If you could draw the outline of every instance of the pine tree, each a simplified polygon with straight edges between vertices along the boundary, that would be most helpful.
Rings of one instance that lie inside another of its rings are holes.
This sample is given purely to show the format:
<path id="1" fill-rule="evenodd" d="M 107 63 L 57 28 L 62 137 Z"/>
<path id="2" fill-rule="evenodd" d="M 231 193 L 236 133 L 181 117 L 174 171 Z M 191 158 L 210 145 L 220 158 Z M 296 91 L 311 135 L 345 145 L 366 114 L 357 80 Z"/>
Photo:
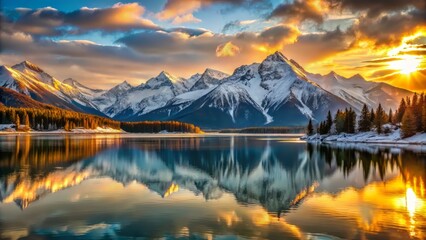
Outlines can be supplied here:
<path id="1" fill-rule="evenodd" d="M 15 120 L 15 124 L 16 128 L 15 126 L 16 131 L 18 131 L 20 126 L 20 119 L 19 115 L 16 115 Z"/>
<path id="2" fill-rule="evenodd" d="M 66 131 L 70 131 L 70 124 L 68 120 L 65 121 L 64 130 Z"/>
<path id="3" fill-rule="evenodd" d="M 401 137 L 405 138 L 408 137 L 413 136 L 416 132 L 416 118 L 413 112 L 412 108 L 411 108 L 406 109 L 406 110 L 402 120 L 401 133 Z"/>
<path id="4" fill-rule="evenodd" d="M 411 105 L 414 109 L 418 103 L 418 97 L 417 93 L 414 93 L 414 94 L 412 98 Z"/>
<path id="5" fill-rule="evenodd" d="M 345 121 L 344 112 L 343 112 L 339 110 L 336 113 L 334 120 L 335 128 L 337 133 L 339 133 L 344 132 L 345 128 L 344 130 Z"/>
<path id="6" fill-rule="evenodd" d="M 374 125 L 375 115 L 374 109 L 372 108 L 370 112 L 370 121 L 372 125 Z"/>
<path id="7" fill-rule="evenodd" d="M 312 121 L 312 119 L 310 119 L 307 127 L 307 134 L 310 135 L 308 136 L 313 135 L 314 131 Z"/>
<path id="8" fill-rule="evenodd" d="M 422 131 L 425 132 L 426 132 L 426 104 L 424 104 L 422 108 L 422 117 L 421 115 L 422 123 Z"/>
<path id="9" fill-rule="evenodd" d="M 400 103 L 399 107 L 397 111 L 398 111 L 398 114 L 396 118 L 396 122 L 399 123 L 403 120 L 402 119 L 407 107 L 406 102 L 404 98 L 403 97 Z"/>
<path id="10" fill-rule="evenodd" d="M 346 132 L 349 133 L 355 133 L 356 118 L 356 114 L 354 110 L 351 107 L 347 112 L 346 116 L 347 120 L 347 128 Z"/>
<path id="11" fill-rule="evenodd" d="M 331 117 L 331 113 L 332 112 L 328 111 L 327 120 L 326 118 L 326 123 L 327 133 L 330 133 L 333 122 L 332 115 Z"/>
<path id="12" fill-rule="evenodd" d="M 423 108 L 424 102 L 424 94 L 419 94 L 421 95 L 414 94 L 416 95 L 413 95 L 417 98 L 415 102 L 417 104 L 414 104 L 414 96 L 413 98 L 413 112 L 419 115 L 416 118 L 416 130 L 417 132 L 421 132 L 423 128 L 422 127 L 422 116 L 421 116 Z"/>
<path id="13" fill-rule="evenodd" d="M 24 124 L 26 127 L 30 127 L 30 122 L 29 117 L 27 113 L 25 113 L 24 118 Z"/>
<path id="14" fill-rule="evenodd" d="M 391 108 L 389 111 L 388 117 L 388 121 L 386 122 L 391 123 L 393 122 L 393 112 Z"/>
<path id="15" fill-rule="evenodd" d="M 375 114 L 375 118 L 374 122 L 376 129 L 377 133 L 380 134 L 382 133 L 382 126 L 385 122 L 386 120 L 386 116 L 384 111 L 381 105 L 380 103 L 377 109 Z"/>
<path id="16" fill-rule="evenodd" d="M 364 104 L 364 105 L 361 112 L 360 118 L 358 124 L 358 130 L 361 132 L 366 132 L 371 130 L 371 122 L 369 110 L 366 104 Z"/>

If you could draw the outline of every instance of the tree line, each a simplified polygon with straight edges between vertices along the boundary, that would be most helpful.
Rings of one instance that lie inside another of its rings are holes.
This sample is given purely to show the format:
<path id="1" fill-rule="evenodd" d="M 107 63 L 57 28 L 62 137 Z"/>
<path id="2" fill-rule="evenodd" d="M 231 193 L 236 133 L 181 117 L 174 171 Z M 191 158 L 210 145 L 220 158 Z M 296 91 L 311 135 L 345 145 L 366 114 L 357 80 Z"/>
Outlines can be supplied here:
<path id="1" fill-rule="evenodd" d="M 333 133 L 345 133 L 366 132 L 374 130 L 379 134 L 391 132 L 390 126 L 397 128 L 401 128 L 401 137 L 409 137 L 414 135 L 419 132 L 426 132 L 426 97 L 424 93 L 420 94 L 416 93 L 411 97 L 402 98 L 398 108 L 395 112 L 391 109 L 387 113 L 380 103 L 376 109 L 369 109 L 365 103 L 358 117 L 356 113 L 352 108 L 347 108 L 343 110 L 338 110 L 333 118 L 330 111 L 329 111 L 325 121 L 320 122 L 315 131 L 312 119 L 310 119 L 306 130 L 308 135 L 312 135 L 316 133 L 323 135 Z"/>
<path id="2" fill-rule="evenodd" d="M 163 122 L 158 121 L 134 122 L 121 122 L 107 118 L 83 113 L 65 110 L 57 108 L 47 109 L 25 108 L 20 108 L 4 107 L 0 106 L 0 124 L 14 124 L 17 131 L 27 131 L 31 129 L 42 131 L 49 131 L 63 129 L 66 131 L 70 131 L 77 128 L 90 129 L 95 129 L 99 127 L 117 129 L 123 129 L 124 131 L 138 133 L 155 133 L 165 130 L 171 132 L 183 132 L 200 133 L 202 132 L 200 128 L 192 124 L 183 123 L 175 121 Z"/>
<path id="3" fill-rule="evenodd" d="M 157 133 L 162 131 L 173 132 L 197 133 L 202 133 L 203 131 L 199 127 L 192 124 L 175 121 L 145 121 L 141 122 L 122 122 L 121 127 L 124 131 L 134 133 Z"/>

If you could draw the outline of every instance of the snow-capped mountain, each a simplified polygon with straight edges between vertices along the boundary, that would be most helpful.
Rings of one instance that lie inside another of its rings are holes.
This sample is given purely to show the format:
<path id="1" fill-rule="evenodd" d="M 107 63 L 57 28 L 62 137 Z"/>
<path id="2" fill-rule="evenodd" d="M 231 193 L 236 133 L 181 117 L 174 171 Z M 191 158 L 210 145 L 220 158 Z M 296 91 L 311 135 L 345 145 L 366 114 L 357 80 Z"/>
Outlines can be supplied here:
<path id="1" fill-rule="evenodd" d="M 237 68 L 231 76 L 222 80 L 218 86 L 200 97 L 201 94 L 194 94 L 196 91 L 190 91 L 184 94 L 198 97 L 187 104 L 178 105 L 175 103 L 153 111 L 145 116 L 140 114 L 131 120 L 147 119 L 176 120 L 194 123 L 204 128 L 230 128 L 269 125 L 298 125 L 305 124 L 309 118 L 320 120 L 324 118 L 328 110 L 335 111 L 339 108 L 351 106 L 348 103 L 323 89 L 317 84 L 309 80 L 300 68 L 278 52 L 266 58 L 261 64 L 245 65 Z"/>
<path id="2" fill-rule="evenodd" d="M 139 112 L 143 114 L 164 106 L 172 98 L 187 91 L 189 86 L 185 86 L 185 79 L 177 77 L 163 71 L 157 77 L 149 79 L 146 83 L 130 89 L 118 99 L 116 103 L 104 110 L 107 115 L 117 119 L 124 119 L 129 116 L 131 116 Z"/>
<path id="3" fill-rule="evenodd" d="M 105 112 L 106 107 L 110 107 L 115 104 L 122 95 L 127 93 L 132 87 L 126 80 L 107 91 L 105 91 L 100 95 L 95 97 L 92 101 L 98 108 L 100 111 Z"/>
<path id="4" fill-rule="evenodd" d="M 89 88 L 70 78 L 61 82 L 30 62 L 25 61 L 12 67 L 0 66 L 0 87 L 4 87 L 26 95 L 38 101 L 62 108 L 108 116 L 115 119 L 131 121 L 152 120 L 177 120 L 195 124 L 203 128 L 217 129 L 222 128 L 235 128 L 255 126 L 278 126 L 303 125 L 310 119 L 320 121 L 324 119 L 328 111 L 334 112 L 339 108 L 351 107 L 359 111 L 364 103 L 374 108 L 380 103 L 387 107 L 396 108 L 401 98 L 412 94 L 412 92 L 380 82 L 367 81 L 361 75 L 345 78 L 333 72 L 323 75 L 309 73 L 293 60 L 288 59 L 279 51 L 266 58 L 263 62 L 240 66 L 231 75 L 209 68 L 201 74 L 197 73 L 187 79 L 176 77 L 164 71 L 146 82 L 134 87 L 125 81 L 109 90 L 101 90 Z"/>
<path id="5" fill-rule="evenodd" d="M 80 83 L 76 80 L 71 78 L 66 78 L 68 79 L 63 80 L 63 83 L 73 87 L 75 89 L 87 99 L 91 100 L 92 99 L 97 97 L 105 93 L 105 90 L 97 89 L 93 89 L 86 86 Z"/>
<path id="6" fill-rule="evenodd" d="M 229 76 L 228 74 L 212 69 L 207 68 L 205 71 L 198 79 L 193 85 L 190 90 L 191 91 L 206 89 L 207 89 L 218 86 L 220 84 L 221 80 Z"/>
<path id="7" fill-rule="evenodd" d="M 85 94 L 80 91 L 81 86 L 77 87 L 66 84 L 53 77 L 36 65 L 27 61 L 25 61 L 12 67 L 2 66 L 0 68 L 0 86 L 3 87 L 8 88 L 19 93 L 26 95 L 39 102 L 50 104 L 57 107 L 65 109 L 96 114 L 103 115 L 92 103 Z"/>
<path id="8" fill-rule="evenodd" d="M 147 113 L 142 111 L 139 112 L 133 116 L 127 119 L 134 119 L 139 120 L 143 115 L 143 119 L 148 120 L 168 120 L 172 115 L 179 113 L 183 109 L 184 109 L 196 100 L 204 96 L 224 81 L 221 81 L 230 75 L 216 70 L 210 69 L 206 69 L 203 74 L 196 74 L 191 77 L 184 82 L 192 83 L 185 86 L 189 86 L 187 91 L 183 93 L 176 96 L 169 100 L 165 106 L 151 111 Z"/>
<path id="9" fill-rule="evenodd" d="M 308 74 L 309 79 L 317 83 L 326 90 L 343 99 L 347 102 L 354 106 L 357 110 L 361 110 L 365 102 L 370 108 L 377 108 L 378 104 L 380 103 L 387 108 L 397 109 L 399 103 L 402 98 L 413 95 L 412 92 L 404 89 L 398 88 L 383 82 L 374 82 L 365 80 L 361 75 L 357 74 L 349 78 L 343 77 L 332 71 L 328 74 L 323 76 L 316 74 Z"/>

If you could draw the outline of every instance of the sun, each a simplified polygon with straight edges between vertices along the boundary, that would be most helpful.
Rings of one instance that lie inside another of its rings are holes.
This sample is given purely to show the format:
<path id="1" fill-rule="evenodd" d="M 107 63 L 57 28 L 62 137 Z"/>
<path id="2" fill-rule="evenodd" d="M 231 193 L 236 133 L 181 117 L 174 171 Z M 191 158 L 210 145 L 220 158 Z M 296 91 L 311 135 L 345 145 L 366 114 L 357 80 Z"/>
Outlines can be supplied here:
<path id="1" fill-rule="evenodd" d="M 389 63 L 389 68 L 392 69 L 397 70 L 401 73 L 406 74 L 410 74 L 418 70 L 419 67 L 421 63 L 421 59 L 415 56 L 409 55 L 403 55 L 397 60 L 390 62 Z"/>

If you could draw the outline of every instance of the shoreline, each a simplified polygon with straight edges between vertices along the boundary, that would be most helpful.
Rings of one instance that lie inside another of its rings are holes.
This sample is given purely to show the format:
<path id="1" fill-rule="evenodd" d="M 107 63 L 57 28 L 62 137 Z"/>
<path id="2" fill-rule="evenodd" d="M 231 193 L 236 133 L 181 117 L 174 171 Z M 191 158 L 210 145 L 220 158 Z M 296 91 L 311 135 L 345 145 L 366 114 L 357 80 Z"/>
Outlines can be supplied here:
<path id="1" fill-rule="evenodd" d="M 351 134 L 343 133 L 339 134 L 321 135 L 316 134 L 311 136 L 304 136 L 300 139 L 310 143 L 352 143 L 352 144 L 356 143 L 376 145 L 426 145 L 426 133 L 418 133 L 410 137 L 404 138 L 400 138 L 400 129 L 399 129 L 387 134 L 378 134 L 372 131 L 368 132 L 357 133 Z"/>
<path id="2" fill-rule="evenodd" d="M 286 133 L 223 133 L 215 132 L 195 133 L 173 132 L 163 133 L 159 132 L 155 133 L 135 133 L 122 131 L 100 132 L 84 132 L 80 131 L 76 132 L 56 131 L 31 131 L 27 132 L 11 131 L 0 131 L 0 136 L 3 135 L 84 135 L 82 134 L 90 135 L 113 134 L 126 136 L 139 135 L 167 136 L 179 136 L 184 135 L 189 136 L 187 135 L 196 136 L 207 136 L 211 137 L 218 136 L 262 136 L 281 137 L 279 136 L 293 137 L 299 139 L 304 136 L 302 134 Z"/>

